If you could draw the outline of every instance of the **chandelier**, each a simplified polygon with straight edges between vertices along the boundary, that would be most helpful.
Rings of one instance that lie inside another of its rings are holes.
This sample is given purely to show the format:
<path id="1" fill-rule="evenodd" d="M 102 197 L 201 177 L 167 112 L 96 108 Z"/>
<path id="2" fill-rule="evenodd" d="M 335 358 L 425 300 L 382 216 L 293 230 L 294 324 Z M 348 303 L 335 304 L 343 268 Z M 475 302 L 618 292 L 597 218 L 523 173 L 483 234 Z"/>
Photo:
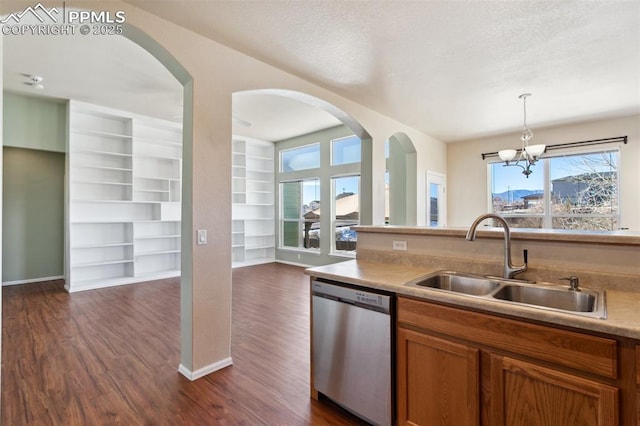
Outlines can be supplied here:
<path id="1" fill-rule="evenodd" d="M 523 174 L 528 178 L 533 171 L 530 168 L 536 163 L 539 158 L 545 151 L 546 147 L 544 144 L 530 145 L 529 143 L 533 137 L 533 132 L 527 127 L 526 104 L 526 98 L 532 95 L 529 93 L 523 93 L 518 98 L 523 100 L 524 116 L 524 124 L 520 140 L 521 138 L 522 145 L 520 150 L 510 149 L 502 150 L 498 152 L 500 159 L 505 162 L 504 166 L 517 166 L 523 169 Z M 512 161 L 516 158 L 515 162 Z"/>

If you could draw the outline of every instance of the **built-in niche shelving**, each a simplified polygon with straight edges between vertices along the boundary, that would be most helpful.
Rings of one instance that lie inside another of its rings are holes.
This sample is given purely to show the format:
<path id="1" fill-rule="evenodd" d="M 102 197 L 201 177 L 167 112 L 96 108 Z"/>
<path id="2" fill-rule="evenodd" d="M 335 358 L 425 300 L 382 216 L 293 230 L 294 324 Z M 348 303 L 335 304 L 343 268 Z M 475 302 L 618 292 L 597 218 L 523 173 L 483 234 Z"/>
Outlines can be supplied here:
<path id="1" fill-rule="evenodd" d="M 70 291 L 84 290 L 180 275 L 180 244 L 182 149 L 182 133 L 181 124 L 74 101 L 69 101 L 69 124 L 67 175 L 67 231 L 66 288 Z"/>
<path id="2" fill-rule="evenodd" d="M 274 189 L 274 143 L 241 137 L 234 137 L 232 144 L 232 258 L 234 267 L 273 262 L 275 258 Z"/>

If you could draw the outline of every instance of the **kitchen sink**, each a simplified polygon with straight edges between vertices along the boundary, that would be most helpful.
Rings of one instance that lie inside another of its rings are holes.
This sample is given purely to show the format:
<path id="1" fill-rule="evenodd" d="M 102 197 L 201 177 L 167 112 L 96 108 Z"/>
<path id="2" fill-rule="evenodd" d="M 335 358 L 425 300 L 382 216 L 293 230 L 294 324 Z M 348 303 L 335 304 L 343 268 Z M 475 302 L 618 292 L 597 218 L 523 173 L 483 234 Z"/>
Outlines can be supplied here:
<path id="1" fill-rule="evenodd" d="M 577 312 L 592 312 L 595 310 L 597 295 L 590 292 L 578 291 L 569 291 L 565 288 L 553 288 L 518 285 L 505 285 L 492 296 L 497 299 L 561 310 Z"/>
<path id="2" fill-rule="evenodd" d="M 427 287 L 478 296 L 482 295 L 486 295 L 492 292 L 500 285 L 497 281 L 478 276 L 447 271 L 443 271 L 419 280 L 411 284 L 421 287 Z"/>
<path id="3" fill-rule="evenodd" d="M 605 293 L 588 290 L 570 291 L 567 286 L 554 285 L 546 283 L 535 283 L 510 279 L 483 276 L 453 271 L 439 271 L 427 276 L 408 282 L 406 286 L 444 291 L 490 300 L 525 305 L 532 307 L 599 318 L 606 318 Z"/>

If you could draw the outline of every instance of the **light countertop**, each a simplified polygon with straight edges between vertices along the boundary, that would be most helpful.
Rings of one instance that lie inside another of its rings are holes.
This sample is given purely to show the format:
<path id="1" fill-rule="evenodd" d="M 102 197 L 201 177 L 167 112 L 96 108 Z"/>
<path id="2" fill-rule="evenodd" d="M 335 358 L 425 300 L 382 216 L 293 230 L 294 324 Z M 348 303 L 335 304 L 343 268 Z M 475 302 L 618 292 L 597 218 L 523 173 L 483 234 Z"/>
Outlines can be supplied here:
<path id="1" fill-rule="evenodd" d="M 375 289 L 393 292 L 397 294 L 420 298 L 429 301 L 444 303 L 492 313 L 496 313 L 585 330 L 632 338 L 640 339 L 640 292 L 606 290 L 607 319 L 600 319 L 569 313 L 564 313 L 481 297 L 471 296 L 444 290 L 410 287 L 405 284 L 443 268 L 421 267 L 387 263 L 372 263 L 356 259 L 349 261 L 307 269 L 305 273 L 313 277 L 322 278 Z"/>
<path id="2" fill-rule="evenodd" d="M 560 241 L 566 243 L 574 243 L 601 244 L 631 246 L 640 246 L 640 232 L 624 230 L 614 231 L 584 231 L 553 229 L 545 229 L 511 228 L 511 236 L 513 240 L 534 241 Z M 359 225 L 352 228 L 360 233 L 420 235 L 465 237 L 468 228 L 446 227 L 448 228 L 387 225 L 383 226 Z M 477 229 L 477 236 L 503 239 L 503 228 L 488 227 L 484 226 Z"/>

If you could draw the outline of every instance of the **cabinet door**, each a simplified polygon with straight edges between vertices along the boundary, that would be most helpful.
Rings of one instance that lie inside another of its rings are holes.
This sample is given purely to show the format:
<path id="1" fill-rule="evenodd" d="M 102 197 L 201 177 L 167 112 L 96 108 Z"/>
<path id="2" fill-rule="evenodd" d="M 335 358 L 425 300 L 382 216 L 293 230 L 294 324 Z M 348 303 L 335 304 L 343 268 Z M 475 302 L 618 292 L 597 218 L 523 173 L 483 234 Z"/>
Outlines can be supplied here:
<path id="1" fill-rule="evenodd" d="M 426 425 L 477 426 L 479 422 L 479 349 L 451 342 L 402 328 L 398 328 L 397 367 L 398 425 Z"/>
<path id="2" fill-rule="evenodd" d="M 522 425 L 541 426 L 614 426 L 618 425 L 618 390 L 613 387 L 566 373 L 501 356 L 493 355 L 491 359 L 491 426 L 518 426 Z"/>
<path id="3" fill-rule="evenodd" d="M 636 383 L 637 387 L 636 404 L 637 424 L 640 425 L 640 344 L 636 348 Z"/>

